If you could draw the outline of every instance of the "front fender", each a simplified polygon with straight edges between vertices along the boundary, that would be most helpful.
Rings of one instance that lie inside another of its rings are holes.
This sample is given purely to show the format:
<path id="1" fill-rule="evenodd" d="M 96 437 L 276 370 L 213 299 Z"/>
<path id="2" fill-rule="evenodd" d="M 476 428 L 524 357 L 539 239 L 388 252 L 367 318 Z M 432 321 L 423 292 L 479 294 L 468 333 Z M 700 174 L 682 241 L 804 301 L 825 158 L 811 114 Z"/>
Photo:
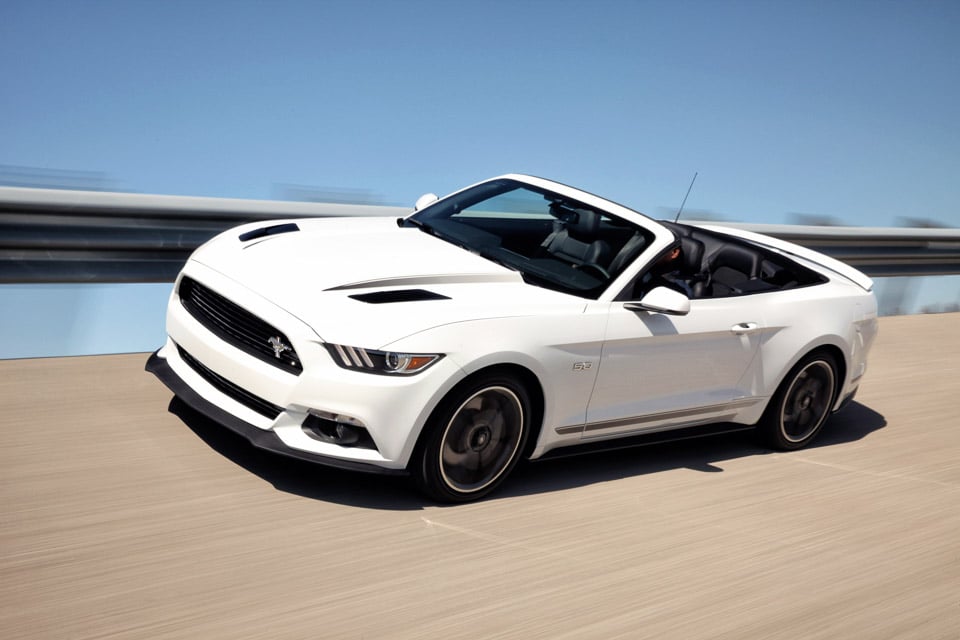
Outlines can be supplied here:
<path id="1" fill-rule="evenodd" d="M 557 318 L 532 316 L 486 319 L 441 326 L 392 343 L 387 349 L 425 353 L 443 353 L 457 365 L 463 375 L 454 384 L 444 385 L 445 393 L 462 379 L 486 368 L 502 365 L 513 365 L 529 370 L 540 385 L 544 402 L 542 438 L 553 432 L 549 427 L 583 424 L 599 365 L 606 314 L 579 313 Z M 442 395 L 433 399 L 425 410 L 427 417 L 441 399 Z"/>

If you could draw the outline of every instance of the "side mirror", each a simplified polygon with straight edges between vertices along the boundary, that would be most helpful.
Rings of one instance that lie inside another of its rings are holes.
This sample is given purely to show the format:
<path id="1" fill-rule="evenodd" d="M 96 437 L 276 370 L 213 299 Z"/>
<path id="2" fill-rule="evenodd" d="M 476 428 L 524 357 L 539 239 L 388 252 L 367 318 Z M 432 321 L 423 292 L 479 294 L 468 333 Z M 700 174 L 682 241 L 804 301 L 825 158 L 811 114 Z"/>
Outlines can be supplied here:
<path id="1" fill-rule="evenodd" d="M 435 202 L 439 199 L 438 196 L 432 193 L 426 193 L 418 198 L 414 206 L 415 211 L 418 211 L 423 208 Z"/>
<path id="2" fill-rule="evenodd" d="M 624 304 L 624 308 L 635 311 L 649 311 L 671 315 L 687 315 L 690 310 L 690 300 L 683 294 L 665 287 L 657 287 L 648 293 L 638 302 L 628 302 Z"/>

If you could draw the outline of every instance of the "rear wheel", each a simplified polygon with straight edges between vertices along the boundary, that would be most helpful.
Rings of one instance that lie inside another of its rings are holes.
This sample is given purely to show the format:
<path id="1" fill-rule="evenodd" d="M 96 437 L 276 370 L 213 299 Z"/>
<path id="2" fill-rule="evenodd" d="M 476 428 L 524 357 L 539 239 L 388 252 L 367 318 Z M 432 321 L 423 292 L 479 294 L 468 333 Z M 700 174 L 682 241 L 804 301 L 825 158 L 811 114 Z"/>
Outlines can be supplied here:
<path id="1" fill-rule="evenodd" d="M 531 407 L 529 397 L 524 387 L 512 376 L 496 373 L 485 375 L 455 389 L 441 402 L 429 420 L 411 470 L 418 487 L 431 498 L 444 502 L 464 502 L 480 498 L 496 488 L 506 477 L 518 461 L 528 436 Z"/>
<path id="2" fill-rule="evenodd" d="M 771 447 L 782 450 L 793 450 L 802 448 L 811 442 L 822 428 L 831 411 L 837 391 L 837 367 L 833 358 L 825 353 L 816 353 L 807 357 L 795 366 L 786 377 L 772 400 L 758 426 L 761 436 Z"/>

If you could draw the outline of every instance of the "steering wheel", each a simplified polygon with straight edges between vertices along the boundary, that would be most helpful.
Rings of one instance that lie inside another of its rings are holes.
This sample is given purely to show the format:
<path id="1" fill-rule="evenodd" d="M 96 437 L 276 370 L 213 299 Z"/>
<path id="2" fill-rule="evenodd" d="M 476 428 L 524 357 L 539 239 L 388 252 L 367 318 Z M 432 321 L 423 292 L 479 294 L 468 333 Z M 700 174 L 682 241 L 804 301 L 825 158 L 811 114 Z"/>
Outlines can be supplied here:
<path id="1" fill-rule="evenodd" d="M 592 262 L 588 262 L 577 267 L 582 271 L 592 270 L 601 275 L 604 279 L 609 280 L 611 279 L 609 272 L 603 267 L 596 263 Z"/>

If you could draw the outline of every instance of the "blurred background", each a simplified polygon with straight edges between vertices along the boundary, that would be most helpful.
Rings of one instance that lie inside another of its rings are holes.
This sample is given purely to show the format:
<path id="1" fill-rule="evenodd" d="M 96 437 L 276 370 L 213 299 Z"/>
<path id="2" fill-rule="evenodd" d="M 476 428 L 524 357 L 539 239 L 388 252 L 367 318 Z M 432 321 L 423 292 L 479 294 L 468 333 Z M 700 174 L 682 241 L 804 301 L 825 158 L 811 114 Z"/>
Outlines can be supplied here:
<path id="1" fill-rule="evenodd" d="M 424 192 L 444 193 L 507 171 L 540 175 L 589 190 L 657 218 L 673 217 L 693 174 L 699 174 L 684 211 L 683 219 L 807 225 L 913 228 L 960 228 L 960 37 L 960 3 L 950 0 L 864 2 L 712 1 L 388 1 L 89 1 L 5 0 L 0 6 L 0 186 L 409 207 Z M 169 283 L 8 283 L 0 285 L 0 358 L 153 350 L 163 341 L 163 312 Z M 960 310 L 960 275 L 878 279 L 877 290 L 884 315 Z"/>

